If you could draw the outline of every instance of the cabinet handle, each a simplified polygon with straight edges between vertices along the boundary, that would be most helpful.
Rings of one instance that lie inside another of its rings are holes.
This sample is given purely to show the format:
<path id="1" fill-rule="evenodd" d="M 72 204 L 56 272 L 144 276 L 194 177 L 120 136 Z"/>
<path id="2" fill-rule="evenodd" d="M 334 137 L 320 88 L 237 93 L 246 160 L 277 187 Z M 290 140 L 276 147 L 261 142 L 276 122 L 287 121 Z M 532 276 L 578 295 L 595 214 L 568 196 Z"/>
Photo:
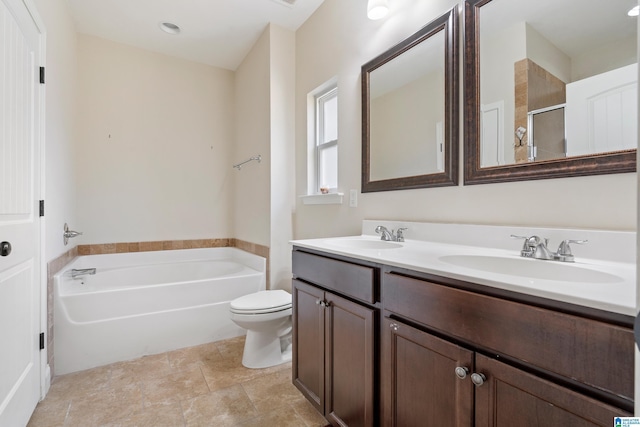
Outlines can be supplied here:
<path id="1" fill-rule="evenodd" d="M 399 327 L 400 326 L 396 323 L 391 322 L 389 326 L 390 326 L 390 328 L 394 331 L 398 331 Z"/>
<path id="2" fill-rule="evenodd" d="M 471 379 L 474 385 L 478 386 L 478 387 L 483 385 L 486 379 L 485 375 L 481 373 L 474 373 L 471 375 Z"/>
<path id="3" fill-rule="evenodd" d="M 321 300 L 317 300 L 316 302 L 316 306 L 317 305 L 323 306 L 323 301 Z"/>
<path id="4" fill-rule="evenodd" d="M 469 372 L 468 368 L 459 366 L 455 368 L 455 372 L 456 376 L 460 379 L 465 379 L 467 376 Z"/>

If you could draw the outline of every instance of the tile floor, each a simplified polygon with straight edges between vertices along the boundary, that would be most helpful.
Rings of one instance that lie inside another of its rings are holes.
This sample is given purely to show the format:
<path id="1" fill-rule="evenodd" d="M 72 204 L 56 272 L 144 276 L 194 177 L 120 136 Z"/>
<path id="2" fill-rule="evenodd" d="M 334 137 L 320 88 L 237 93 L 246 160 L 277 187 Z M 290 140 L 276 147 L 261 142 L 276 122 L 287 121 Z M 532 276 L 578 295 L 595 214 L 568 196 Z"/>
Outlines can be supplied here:
<path id="1" fill-rule="evenodd" d="M 244 368 L 241 364 L 244 337 L 232 339 L 140 358 L 132 361 L 121 362 L 80 372 L 55 377 L 45 400 L 39 403 L 27 427 L 90 427 L 105 426 L 114 427 L 241 426 L 284 426 L 305 427 L 326 426 L 326 422 L 291 383 L 291 363 L 260 370 Z"/>

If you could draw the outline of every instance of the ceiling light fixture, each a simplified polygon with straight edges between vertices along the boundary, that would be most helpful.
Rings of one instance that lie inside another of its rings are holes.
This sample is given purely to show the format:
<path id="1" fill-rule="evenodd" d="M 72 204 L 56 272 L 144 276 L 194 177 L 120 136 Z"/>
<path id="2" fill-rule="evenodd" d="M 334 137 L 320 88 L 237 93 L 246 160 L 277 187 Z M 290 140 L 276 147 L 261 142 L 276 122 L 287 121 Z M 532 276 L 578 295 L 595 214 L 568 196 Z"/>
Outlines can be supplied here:
<path id="1" fill-rule="evenodd" d="M 367 11 L 367 15 L 369 19 L 374 20 L 378 20 L 384 18 L 387 14 L 389 10 L 389 0 L 368 0 Z"/>
<path id="2" fill-rule="evenodd" d="M 160 29 L 165 32 L 169 34 L 175 35 L 180 34 L 181 30 L 179 26 L 170 22 L 163 22 L 159 24 Z"/>
<path id="3" fill-rule="evenodd" d="M 640 6 L 636 6 L 634 7 L 628 11 L 628 16 L 633 16 L 631 17 L 638 16 L 640 13 Z"/>

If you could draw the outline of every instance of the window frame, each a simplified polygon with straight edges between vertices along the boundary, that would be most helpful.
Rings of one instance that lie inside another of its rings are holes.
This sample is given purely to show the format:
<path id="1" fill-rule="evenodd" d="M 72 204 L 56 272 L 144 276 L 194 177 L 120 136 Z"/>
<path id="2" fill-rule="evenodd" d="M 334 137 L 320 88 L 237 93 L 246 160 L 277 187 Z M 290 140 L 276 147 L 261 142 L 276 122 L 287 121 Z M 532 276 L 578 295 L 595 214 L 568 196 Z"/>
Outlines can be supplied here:
<path id="1" fill-rule="evenodd" d="M 325 121 L 324 104 L 332 99 L 336 98 L 336 127 L 338 120 L 338 88 L 335 83 L 314 95 L 314 119 L 315 131 L 313 144 L 314 148 L 313 152 L 315 172 L 314 177 L 314 184 L 313 189 L 315 194 L 320 194 L 322 162 L 321 157 L 322 151 L 334 147 L 338 147 L 339 135 L 336 139 L 324 142 L 324 125 Z M 328 187 L 329 193 L 338 193 L 338 176 L 336 176 L 336 187 Z M 338 174 L 338 160 L 336 157 L 336 174 Z"/>

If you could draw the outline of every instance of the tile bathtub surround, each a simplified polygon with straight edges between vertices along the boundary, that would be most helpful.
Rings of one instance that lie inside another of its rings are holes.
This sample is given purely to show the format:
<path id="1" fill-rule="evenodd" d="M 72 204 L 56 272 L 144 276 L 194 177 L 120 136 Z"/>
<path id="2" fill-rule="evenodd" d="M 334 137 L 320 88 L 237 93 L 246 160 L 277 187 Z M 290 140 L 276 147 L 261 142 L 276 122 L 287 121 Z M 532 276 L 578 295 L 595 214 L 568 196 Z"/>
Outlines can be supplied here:
<path id="1" fill-rule="evenodd" d="M 204 239 L 182 240 L 163 241 L 129 242 L 100 244 L 78 245 L 77 250 L 77 255 L 84 255 L 107 254 L 150 251 L 175 250 L 201 248 L 226 247 L 235 247 L 250 253 L 269 259 L 269 247 L 233 238 L 219 238 L 217 239 Z"/>
<path id="2" fill-rule="evenodd" d="M 291 363 L 265 369 L 247 369 L 240 364 L 245 337 L 241 337 L 150 356 L 56 377 L 46 398 L 39 403 L 29 423 L 28 427 L 85 426 L 261 426 L 269 425 L 302 427 L 326 426 L 326 422 L 291 383 Z"/>
<path id="3" fill-rule="evenodd" d="M 161 241 L 133 242 L 112 243 L 83 245 L 78 245 L 78 255 L 84 255 L 107 254 L 134 252 L 155 251 L 218 247 L 233 247 L 235 239 L 221 238 L 223 239 L 201 239 L 183 240 Z"/>

